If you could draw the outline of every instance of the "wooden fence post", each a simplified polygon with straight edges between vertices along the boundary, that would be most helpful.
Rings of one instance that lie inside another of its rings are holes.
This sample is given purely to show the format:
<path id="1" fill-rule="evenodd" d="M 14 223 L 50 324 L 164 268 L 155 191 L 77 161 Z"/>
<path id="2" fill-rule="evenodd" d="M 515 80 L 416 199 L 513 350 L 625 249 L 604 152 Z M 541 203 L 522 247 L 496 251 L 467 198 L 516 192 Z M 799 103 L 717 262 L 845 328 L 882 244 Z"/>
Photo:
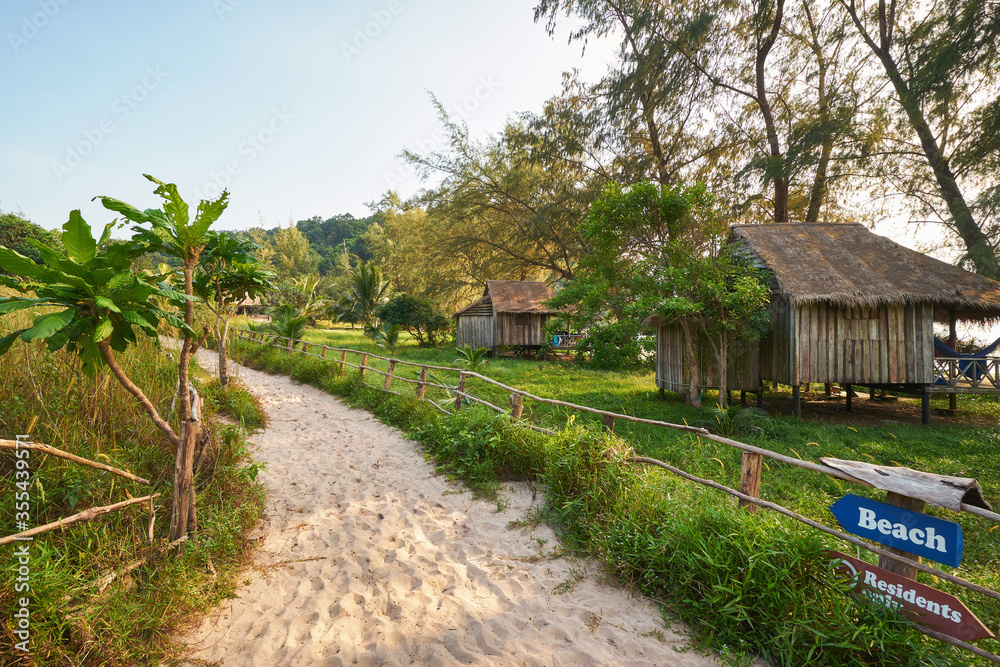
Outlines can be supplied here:
<path id="1" fill-rule="evenodd" d="M 924 513 L 925 501 L 920 499 L 912 498 L 891 491 L 887 493 L 886 503 L 917 513 Z M 908 564 L 885 557 L 880 555 L 878 566 L 882 568 L 911 579 L 916 579 L 916 569 Z M 892 547 L 884 546 L 887 551 L 903 556 L 908 559 L 919 562 L 919 557 Z"/>
<path id="2" fill-rule="evenodd" d="M 417 399 L 422 400 L 424 399 L 426 390 L 426 382 L 428 370 L 427 367 L 421 367 L 421 370 L 419 380 L 417 387 L 416 394 Z"/>
<path id="3" fill-rule="evenodd" d="M 397 360 L 392 359 L 389 363 L 388 368 L 383 387 L 383 390 L 389 391 L 392 378 L 392 374 Z"/>
<path id="4" fill-rule="evenodd" d="M 521 416 L 523 408 L 523 397 L 521 394 L 511 393 L 509 399 L 509 403 L 511 410 L 511 416 L 515 419 L 519 419 Z"/>
<path id="5" fill-rule="evenodd" d="M 322 346 L 321 354 L 321 358 L 325 359 L 327 353 L 328 347 L 325 345 Z"/>
<path id="6" fill-rule="evenodd" d="M 761 454 L 744 451 L 742 457 L 741 480 L 740 492 L 754 498 L 760 498 L 761 467 L 763 458 Z M 752 513 L 756 513 L 758 506 L 740 498 L 739 503 L 740 507 Z"/>
<path id="7" fill-rule="evenodd" d="M 615 417 L 611 415 L 602 415 L 602 431 L 609 433 L 613 433 L 615 426 Z"/>
<path id="8" fill-rule="evenodd" d="M 343 350 L 339 367 L 338 372 L 339 375 L 343 375 L 347 354 L 347 349 Z"/>
<path id="9" fill-rule="evenodd" d="M 363 381 L 366 369 L 366 365 L 368 357 L 368 353 L 363 353 L 360 366 L 360 374 Z"/>
<path id="10" fill-rule="evenodd" d="M 461 409 L 462 405 L 462 396 L 461 394 L 465 392 L 466 375 L 465 371 L 460 372 L 459 384 L 457 388 L 458 393 L 455 400 L 454 405 L 454 409 L 457 411 Z"/>

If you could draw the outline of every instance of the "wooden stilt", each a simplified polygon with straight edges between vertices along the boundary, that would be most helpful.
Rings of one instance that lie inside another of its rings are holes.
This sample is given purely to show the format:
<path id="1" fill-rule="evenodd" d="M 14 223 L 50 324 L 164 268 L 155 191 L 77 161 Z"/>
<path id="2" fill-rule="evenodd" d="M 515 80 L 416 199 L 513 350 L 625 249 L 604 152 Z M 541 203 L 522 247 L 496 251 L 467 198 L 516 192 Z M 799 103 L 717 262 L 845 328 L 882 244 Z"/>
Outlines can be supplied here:
<path id="1" fill-rule="evenodd" d="M 853 388 L 852 384 L 848 383 L 844 385 L 844 387 L 846 394 L 846 398 L 845 413 L 851 413 L 852 409 L 852 400 Z"/>
<path id="2" fill-rule="evenodd" d="M 800 385 L 793 385 L 793 412 L 796 417 L 801 417 L 801 408 Z"/>
<path id="3" fill-rule="evenodd" d="M 922 411 L 922 424 L 925 425 L 929 424 L 930 418 L 930 406 L 929 402 L 930 398 L 929 385 L 924 384 L 922 387 L 921 393 Z"/>

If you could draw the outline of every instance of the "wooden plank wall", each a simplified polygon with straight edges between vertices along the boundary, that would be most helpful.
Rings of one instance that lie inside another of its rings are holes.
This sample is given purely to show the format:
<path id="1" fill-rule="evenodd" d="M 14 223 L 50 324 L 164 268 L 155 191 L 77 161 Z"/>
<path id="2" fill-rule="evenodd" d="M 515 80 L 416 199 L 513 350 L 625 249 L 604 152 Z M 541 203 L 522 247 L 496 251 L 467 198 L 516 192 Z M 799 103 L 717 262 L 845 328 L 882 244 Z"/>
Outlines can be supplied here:
<path id="1" fill-rule="evenodd" d="M 792 314 L 790 332 L 795 334 L 792 342 L 775 336 L 772 342 L 771 362 L 777 357 L 783 359 L 785 350 L 795 349 L 793 373 L 773 375 L 769 378 L 788 384 L 798 384 L 810 382 L 863 383 L 928 383 L 933 381 L 932 307 L 928 304 L 897 305 L 874 308 L 843 308 L 825 304 L 811 304 L 797 307 Z"/>
<path id="2" fill-rule="evenodd" d="M 493 317 L 489 315 L 474 315 L 464 314 L 457 317 L 456 342 L 459 346 L 468 344 L 475 348 L 486 347 L 492 350 L 494 346 L 493 341 Z"/>
<path id="3" fill-rule="evenodd" d="M 686 387 L 684 380 L 684 364 L 685 346 L 683 332 L 679 326 L 660 326 L 657 331 L 657 371 L 658 385 L 673 391 L 683 391 Z M 728 358 L 727 385 L 731 390 L 756 390 L 759 386 L 759 343 L 738 341 L 731 345 Z M 704 389 L 718 389 L 718 365 L 714 349 L 707 339 L 700 337 L 697 344 L 699 369 L 699 386 Z"/>
<path id="4" fill-rule="evenodd" d="M 548 316 L 541 314 L 527 314 L 497 313 L 496 318 L 496 346 L 520 346 L 524 345 L 535 346 L 543 346 L 547 343 L 544 328 Z M 518 318 L 523 318 L 527 320 L 527 326 L 517 326 Z"/>
<path id="5" fill-rule="evenodd" d="M 775 297 L 769 305 L 770 317 L 770 331 L 760 343 L 760 376 L 767 381 L 775 381 L 791 385 L 795 376 L 795 339 L 792 335 L 794 310 L 785 298 Z"/>

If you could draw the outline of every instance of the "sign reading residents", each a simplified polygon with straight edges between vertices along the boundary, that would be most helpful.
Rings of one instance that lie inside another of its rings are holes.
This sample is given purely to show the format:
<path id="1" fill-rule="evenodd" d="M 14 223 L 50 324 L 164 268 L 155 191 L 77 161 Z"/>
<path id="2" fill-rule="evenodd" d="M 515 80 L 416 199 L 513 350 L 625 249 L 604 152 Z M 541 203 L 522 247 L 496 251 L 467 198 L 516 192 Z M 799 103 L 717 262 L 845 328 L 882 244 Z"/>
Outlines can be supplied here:
<path id="1" fill-rule="evenodd" d="M 854 495 L 846 495 L 829 507 L 831 511 L 846 531 L 896 549 L 957 568 L 962 560 L 963 543 L 962 530 L 959 524 Z"/>
<path id="2" fill-rule="evenodd" d="M 830 551 L 835 569 L 846 574 L 855 583 L 853 590 L 857 595 L 878 605 L 897 610 L 905 617 L 917 624 L 936 632 L 964 641 L 988 638 L 993 638 L 994 634 L 957 598 L 861 560 L 836 551 Z"/>

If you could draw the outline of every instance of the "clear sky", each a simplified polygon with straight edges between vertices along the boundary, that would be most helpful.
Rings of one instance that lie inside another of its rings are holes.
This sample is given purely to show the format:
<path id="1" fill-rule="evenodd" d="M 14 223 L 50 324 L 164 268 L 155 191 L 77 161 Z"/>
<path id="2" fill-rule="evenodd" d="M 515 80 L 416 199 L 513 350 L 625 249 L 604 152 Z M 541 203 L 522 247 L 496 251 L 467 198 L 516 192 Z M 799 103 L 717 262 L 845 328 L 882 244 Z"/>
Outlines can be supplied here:
<path id="1" fill-rule="evenodd" d="M 433 132 L 439 125 L 427 92 L 432 92 L 479 137 L 499 130 L 511 113 L 540 109 L 542 102 L 559 91 L 562 71 L 578 66 L 593 81 L 605 71 L 611 47 L 592 43 L 582 59 L 580 44 L 568 45 L 565 34 L 550 39 L 542 25 L 533 23 L 533 0 L 369 0 L 355 1 L 181 0 L 174 2 L 107 0 L 4 0 L 0 14 L 0 59 L 4 96 L 0 111 L 0 209 L 17 211 L 46 228 L 60 227 L 77 207 L 93 226 L 103 225 L 111 215 L 90 199 L 107 194 L 143 208 L 159 205 L 143 172 L 177 184 L 190 204 L 228 185 L 232 203 L 216 227 L 230 229 L 279 223 L 348 212 L 360 218 L 370 213 L 365 205 L 393 186 L 406 197 L 420 186 L 397 157 L 402 149 L 433 150 Z"/>

